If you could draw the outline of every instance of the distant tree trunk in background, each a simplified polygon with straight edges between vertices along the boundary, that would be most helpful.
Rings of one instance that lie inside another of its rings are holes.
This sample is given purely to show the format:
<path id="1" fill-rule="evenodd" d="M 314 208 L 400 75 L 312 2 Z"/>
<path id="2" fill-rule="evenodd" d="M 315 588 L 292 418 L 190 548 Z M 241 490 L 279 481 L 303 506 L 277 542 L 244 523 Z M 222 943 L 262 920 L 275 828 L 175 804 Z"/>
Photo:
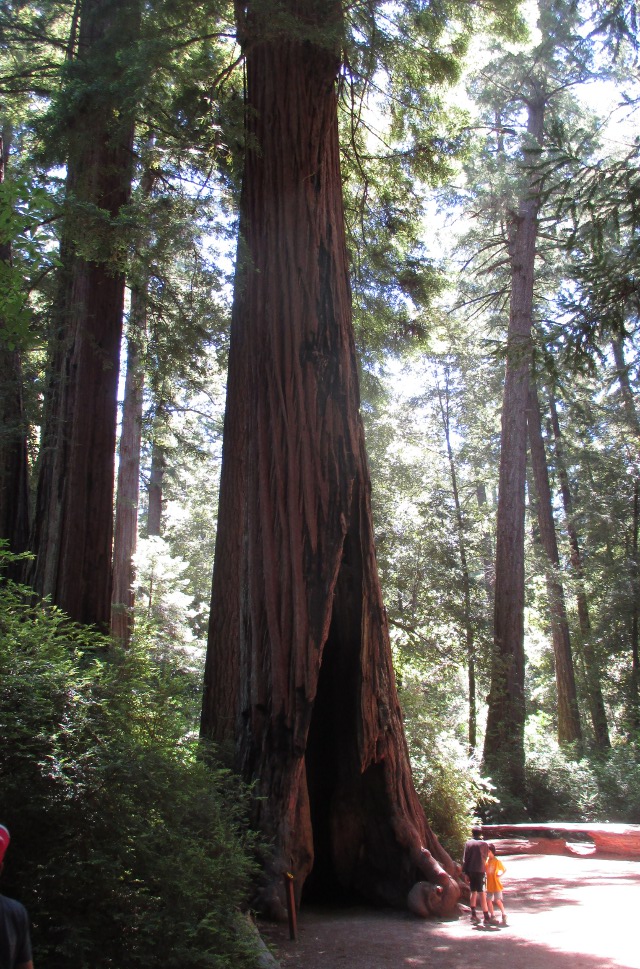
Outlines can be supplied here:
<path id="1" fill-rule="evenodd" d="M 164 420 L 164 406 L 161 402 L 157 408 L 154 423 L 154 434 L 152 444 L 151 465 L 148 489 L 147 536 L 161 536 L 162 529 L 163 488 L 166 463 L 166 452 L 160 441 Z"/>
<path id="2" fill-rule="evenodd" d="M 494 640 L 488 713 L 484 750 L 485 771 L 516 799 L 521 799 L 524 792 L 524 735 L 525 713 L 524 678 L 524 544 L 527 434 L 527 408 L 532 350 L 531 336 L 534 274 L 539 198 L 537 175 L 533 172 L 529 178 L 528 191 L 513 219 L 509 243 L 511 271 L 511 294 L 503 404 L 496 541 Z M 545 101 L 542 96 L 528 101 L 528 134 L 542 145 Z"/>
<path id="3" fill-rule="evenodd" d="M 640 443 L 640 421 L 637 412 L 628 372 L 628 366 L 625 359 L 623 341 L 622 337 L 615 337 L 611 342 L 615 365 L 625 413 L 629 426 L 635 438 L 636 448 Z"/>
<path id="4" fill-rule="evenodd" d="M 0 315 L 0 538 L 8 542 L 9 551 L 18 554 L 28 549 L 29 527 L 28 461 L 27 431 L 24 413 L 21 358 L 20 353 L 9 334 L 5 321 Z M 0 184 L 4 181 L 10 148 L 11 132 L 6 124 L 0 133 Z M 11 242 L 0 242 L 0 263 L 10 269 L 12 257 Z M 20 575 L 20 564 L 8 565 L 3 574 L 16 580 Z"/>
<path id="5" fill-rule="evenodd" d="M 201 733 L 234 752 L 235 767 L 255 785 L 254 820 L 274 849 L 266 863 L 260 906 L 273 915 L 284 916 L 283 873 L 290 870 L 307 898 L 350 896 L 405 905 L 407 892 L 419 878 L 443 889 L 430 895 L 435 905 L 451 909 L 459 893 L 452 862 L 431 833 L 414 790 L 393 673 L 387 625 L 377 574 L 370 503 L 370 485 L 359 406 L 358 371 L 353 337 L 339 157 L 336 86 L 343 28 L 341 0 L 283 0 L 278 9 L 286 15 L 282 30 L 260 22 L 257 4 L 237 5 L 239 38 L 246 54 L 247 101 L 247 153 L 241 201 L 241 227 L 232 324 L 220 499 Z"/>
<path id="6" fill-rule="evenodd" d="M 132 624 L 132 612 L 134 604 L 133 583 L 135 576 L 133 560 L 137 543 L 141 439 L 142 428 L 144 372 L 140 364 L 139 341 L 145 330 L 145 297 L 135 286 L 131 294 L 130 326 L 120 442 L 114 537 L 111 633 L 125 643 L 130 639 Z"/>
<path id="7" fill-rule="evenodd" d="M 444 395 L 437 381 L 436 388 L 445 438 L 455 508 L 464 602 L 465 644 L 466 648 L 468 683 L 468 745 L 470 752 L 475 751 L 477 740 L 477 719 L 474 630 L 471 612 L 471 582 L 466 553 L 465 540 L 465 528 L 459 494 L 457 476 L 450 436 L 448 377 L 447 373 Z"/>
<path id="8" fill-rule="evenodd" d="M 148 276 L 144 282 L 132 284 L 127 345 L 128 349 L 120 440 L 114 535 L 111 633 L 125 644 L 129 641 L 133 625 L 134 592 L 133 583 L 135 578 L 134 557 L 137 545 L 143 408 L 144 396 L 144 371 L 140 359 L 140 350 L 147 337 Z M 140 180 L 140 192 L 145 199 L 150 196 L 159 173 L 148 163 Z M 149 133 L 146 146 L 152 150 L 155 140 L 154 134 Z"/>
<path id="9" fill-rule="evenodd" d="M 485 483 L 481 481 L 476 484 L 476 494 L 478 506 L 484 518 L 483 533 L 483 564 L 485 591 L 488 603 L 493 607 L 495 576 L 493 550 L 490 532 L 486 524 L 487 506 L 487 499 Z"/>
<path id="10" fill-rule="evenodd" d="M 639 642 L 640 620 L 640 567 L 638 543 L 639 521 L 640 514 L 639 507 L 640 482 L 636 476 L 633 493 L 632 536 L 632 565 L 633 595 L 631 621 L 631 642 L 632 664 L 630 682 L 630 726 L 632 731 L 640 731 L 640 657 Z M 640 446 L 640 421 L 636 408 L 624 354 L 623 341 L 621 337 L 617 337 L 612 340 L 612 348 L 626 416 L 634 438 L 636 457 Z"/>
<path id="11" fill-rule="evenodd" d="M 58 310 L 58 330 L 53 337 L 49 365 L 33 544 L 37 556 L 33 580 L 36 590 L 68 613 L 74 621 L 110 627 L 114 471 L 117 418 L 117 393 L 125 279 L 118 266 L 116 230 L 111 223 L 129 199 L 132 173 L 133 108 L 123 108 L 124 97 L 113 93 L 123 75 L 124 45 L 135 43 L 140 15 L 137 2 L 82 0 L 77 56 L 70 66 L 74 96 L 84 89 L 68 125 L 67 203 L 62 248 L 62 282 Z M 97 245 L 93 260 L 82 255 L 87 241 Z M 94 212 L 95 228 L 86 224 L 81 210 Z"/>
<path id="12" fill-rule="evenodd" d="M 541 544 L 545 554 L 546 562 L 545 568 L 555 666 L 557 693 L 557 718 L 558 740 L 560 744 L 579 743 L 582 737 L 570 635 L 565 603 L 564 591 L 559 572 L 560 565 L 547 460 L 541 426 L 541 414 L 535 378 L 532 374 L 529 392 L 528 426 L 532 471 L 535 483 L 537 514 Z"/>
<path id="13" fill-rule="evenodd" d="M 587 696 L 595 742 L 598 747 L 604 749 L 610 747 L 610 743 L 606 711 L 600 681 L 600 668 L 592 641 L 588 602 L 585 588 L 580 544 L 574 521 L 572 493 L 564 455 L 562 437 L 555 398 L 552 390 L 549 395 L 550 403 L 551 424 L 554 438 L 555 461 L 562 498 L 570 549 L 570 559 L 577 585 L 576 597 L 581 640 L 580 645 L 584 668 L 584 673 Z"/>
<path id="14" fill-rule="evenodd" d="M 639 541 L 640 517 L 640 483 L 636 477 L 634 484 L 633 509 L 632 553 L 634 590 L 634 597 L 632 613 L 631 645 L 632 649 L 632 664 L 630 686 L 630 726 L 634 735 L 640 728 L 640 666 L 639 633 L 640 591 Z"/>

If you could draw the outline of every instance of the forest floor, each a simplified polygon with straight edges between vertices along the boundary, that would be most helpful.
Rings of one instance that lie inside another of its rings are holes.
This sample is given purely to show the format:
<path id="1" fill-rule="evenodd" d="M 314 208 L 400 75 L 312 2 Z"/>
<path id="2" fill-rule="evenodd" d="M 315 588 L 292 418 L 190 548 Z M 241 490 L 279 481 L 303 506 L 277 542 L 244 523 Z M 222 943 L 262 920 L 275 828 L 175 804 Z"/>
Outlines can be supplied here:
<path id="1" fill-rule="evenodd" d="M 462 905 L 460 918 L 449 920 L 423 920 L 404 912 L 358 908 L 336 909 L 303 907 L 298 920 L 298 941 L 289 941 L 287 925 L 260 925 L 261 931 L 283 969 L 439 969 L 467 969 L 471 966 L 505 969 L 640 969 L 640 862 L 545 855 L 502 856 L 508 870 L 504 880 L 508 926 L 483 930 L 471 926 L 468 907 Z"/>

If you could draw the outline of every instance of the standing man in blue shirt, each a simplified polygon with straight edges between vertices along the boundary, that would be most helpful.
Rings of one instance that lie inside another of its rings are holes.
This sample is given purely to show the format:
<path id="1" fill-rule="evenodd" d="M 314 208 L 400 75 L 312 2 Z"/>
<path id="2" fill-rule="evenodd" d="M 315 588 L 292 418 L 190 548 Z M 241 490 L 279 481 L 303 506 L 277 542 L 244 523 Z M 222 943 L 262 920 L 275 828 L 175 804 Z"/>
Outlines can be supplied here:
<path id="1" fill-rule="evenodd" d="M 33 969 L 31 946 L 28 915 L 23 905 L 17 901 L 0 894 L 0 969 Z M 5 853 L 10 842 L 10 836 L 6 827 L 0 824 L 0 874 L 3 867 Z"/>

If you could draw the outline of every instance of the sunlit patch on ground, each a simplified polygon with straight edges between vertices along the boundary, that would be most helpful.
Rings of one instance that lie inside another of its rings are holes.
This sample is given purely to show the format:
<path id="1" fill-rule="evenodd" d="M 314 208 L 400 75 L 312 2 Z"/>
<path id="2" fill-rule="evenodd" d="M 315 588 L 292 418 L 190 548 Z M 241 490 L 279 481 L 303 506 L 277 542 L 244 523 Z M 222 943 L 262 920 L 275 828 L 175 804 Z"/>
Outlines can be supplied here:
<path id="1" fill-rule="evenodd" d="M 508 925 L 483 932 L 472 928 L 467 910 L 458 921 L 423 921 L 406 913 L 356 908 L 341 910 L 303 909 L 299 921 L 299 942 L 288 942 L 285 927 L 274 927 L 266 933 L 277 949 L 282 969 L 423 969 L 467 969 L 474 964 L 497 969 L 640 969 L 640 946 L 637 935 L 640 888 L 640 862 L 542 855 L 504 857 L 508 870 L 504 880 Z"/>

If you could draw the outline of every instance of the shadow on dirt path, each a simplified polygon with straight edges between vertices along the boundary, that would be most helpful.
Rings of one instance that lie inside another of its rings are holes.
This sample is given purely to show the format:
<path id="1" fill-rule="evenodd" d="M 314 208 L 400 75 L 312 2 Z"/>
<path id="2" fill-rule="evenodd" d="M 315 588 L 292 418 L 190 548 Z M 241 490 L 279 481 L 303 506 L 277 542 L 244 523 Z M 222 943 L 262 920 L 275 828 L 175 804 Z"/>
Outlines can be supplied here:
<path id="1" fill-rule="evenodd" d="M 503 856 L 507 871 L 504 879 L 506 907 L 509 925 L 489 930 L 472 928 L 466 907 L 460 918 L 449 921 L 423 920 L 404 912 L 356 908 L 337 910 L 304 907 L 299 916 L 297 942 L 289 941 L 286 926 L 261 925 L 264 937 L 273 947 L 282 969 L 463 969 L 475 966 L 490 969 L 640 969 L 640 862 L 538 855 Z"/>

